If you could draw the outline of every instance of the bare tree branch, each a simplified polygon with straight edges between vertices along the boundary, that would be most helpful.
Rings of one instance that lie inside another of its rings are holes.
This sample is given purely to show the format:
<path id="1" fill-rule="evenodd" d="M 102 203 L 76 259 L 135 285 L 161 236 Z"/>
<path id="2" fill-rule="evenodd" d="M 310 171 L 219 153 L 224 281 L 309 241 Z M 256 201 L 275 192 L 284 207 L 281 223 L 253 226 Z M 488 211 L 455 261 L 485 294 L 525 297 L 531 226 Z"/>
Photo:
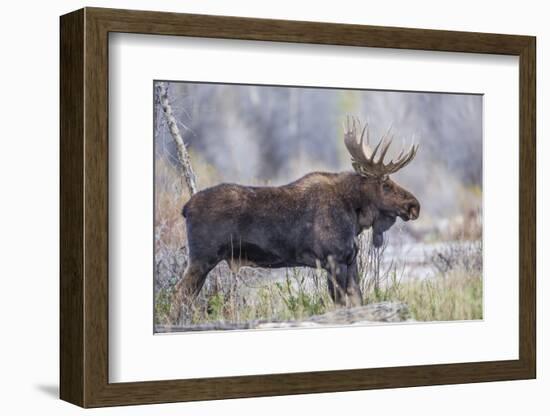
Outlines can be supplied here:
<path id="1" fill-rule="evenodd" d="M 178 127 L 178 123 L 172 112 L 172 107 L 169 100 L 167 87 L 164 82 L 158 82 L 157 85 L 160 103 L 168 125 L 170 132 L 175 143 L 184 178 L 189 190 L 190 195 L 197 193 L 196 177 L 191 165 L 189 154 Z"/>

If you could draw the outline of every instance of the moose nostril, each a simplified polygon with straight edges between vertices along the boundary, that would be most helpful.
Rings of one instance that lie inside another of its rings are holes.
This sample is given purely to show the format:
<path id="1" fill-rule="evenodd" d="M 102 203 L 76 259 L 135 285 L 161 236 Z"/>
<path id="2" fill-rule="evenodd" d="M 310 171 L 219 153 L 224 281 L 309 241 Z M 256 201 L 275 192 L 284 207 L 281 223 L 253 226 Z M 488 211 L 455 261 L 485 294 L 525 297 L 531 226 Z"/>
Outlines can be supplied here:
<path id="1" fill-rule="evenodd" d="M 418 202 L 413 202 L 409 204 L 408 208 L 408 212 L 412 215 L 417 217 L 419 214 L 420 206 Z"/>

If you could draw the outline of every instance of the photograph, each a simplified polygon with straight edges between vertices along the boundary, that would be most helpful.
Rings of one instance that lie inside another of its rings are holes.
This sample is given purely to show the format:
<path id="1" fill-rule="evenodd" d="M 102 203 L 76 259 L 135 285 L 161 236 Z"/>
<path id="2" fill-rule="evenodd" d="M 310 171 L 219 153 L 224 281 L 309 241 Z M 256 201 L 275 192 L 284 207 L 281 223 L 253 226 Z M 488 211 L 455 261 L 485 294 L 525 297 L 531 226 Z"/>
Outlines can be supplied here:
<path id="1" fill-rule="evenodd" d="M 164 80 L 153 81 L 154 197 L 154 333 L 293 328 L 319 328 L 331 326 L 483 320 L 483 188 L 483 94 L 353 89 L 303 86 L 255 85 Z"/>

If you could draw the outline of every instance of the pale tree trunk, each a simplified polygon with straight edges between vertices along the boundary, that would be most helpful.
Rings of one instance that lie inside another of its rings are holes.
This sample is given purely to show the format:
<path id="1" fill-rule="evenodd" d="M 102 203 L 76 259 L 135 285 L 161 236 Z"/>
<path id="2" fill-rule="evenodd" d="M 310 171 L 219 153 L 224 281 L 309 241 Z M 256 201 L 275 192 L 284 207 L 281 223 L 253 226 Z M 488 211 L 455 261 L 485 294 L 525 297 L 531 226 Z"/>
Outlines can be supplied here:
<path id="1" fill-rule="evenodd" d="M 191 196 L 197 192 L 196 177 L 191 165 L 189 154 L 179 129 L 176 118 L 174 117 L 168 94 L 167 88 L 164 82 L 158 82 L 157 86 L 159 94 L 159 100 L 172 137 L 175 142 L 182 172 L 190 194 Z"/>

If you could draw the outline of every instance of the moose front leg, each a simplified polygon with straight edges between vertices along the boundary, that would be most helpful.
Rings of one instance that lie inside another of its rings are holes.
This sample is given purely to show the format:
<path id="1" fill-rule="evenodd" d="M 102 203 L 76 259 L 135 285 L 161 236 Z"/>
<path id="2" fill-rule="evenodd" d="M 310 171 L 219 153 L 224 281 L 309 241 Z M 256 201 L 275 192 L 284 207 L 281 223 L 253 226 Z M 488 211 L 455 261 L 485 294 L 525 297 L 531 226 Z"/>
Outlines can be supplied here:
<path id="1" fill-rule="evenodd" d="M 328 287 L 329 293 L 334 303 L 338 305 L 345 306 L 346 304 L 347 272 L 347 264 L 336 263 L 333 261 L 329 260 L 329 264 L 327 269 L 328 275 Z"/>
<path id="2" fill-rule="evenodd" d="M 349 265 L 345 263 L 338 263 L 329 260 L 328 275 L 328 285 L 329 293 L 332 299 L 337 305 L 354 307 L 362 305 L 362 297 L 357 278 L 357 269 L 355 261 Z"/>
<path id="3" fill-rule="evenodd" d="M 347 298 L 349 306 L 353 307 L 362 305 L 362 295 L 358 279 L 358 269 L 355 260 L 347 269 L 347 285 L 346 290 Z"/>

